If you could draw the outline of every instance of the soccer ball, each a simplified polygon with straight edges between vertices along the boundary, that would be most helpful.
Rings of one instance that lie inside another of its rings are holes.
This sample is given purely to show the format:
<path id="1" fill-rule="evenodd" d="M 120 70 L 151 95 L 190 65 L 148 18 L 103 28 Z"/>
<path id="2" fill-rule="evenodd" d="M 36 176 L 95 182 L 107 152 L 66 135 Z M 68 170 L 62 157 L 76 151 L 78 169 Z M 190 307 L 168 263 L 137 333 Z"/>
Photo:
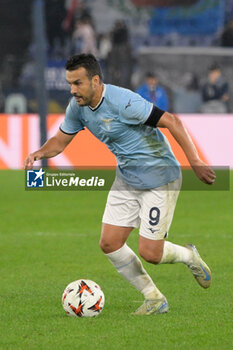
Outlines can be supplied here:
<path id="1" fill-rule="evenodd" d="M 102 310 L 104 306 L 105 300 L 104 294 L 102 290 L 98 284 L 93 281 L 85 279 L 81 279 L 70 283 L 65 289 L 62 296 L 62 304 L 64 309 L 68 316 L 75 317 L 94 317 L 99 315 Z"/>

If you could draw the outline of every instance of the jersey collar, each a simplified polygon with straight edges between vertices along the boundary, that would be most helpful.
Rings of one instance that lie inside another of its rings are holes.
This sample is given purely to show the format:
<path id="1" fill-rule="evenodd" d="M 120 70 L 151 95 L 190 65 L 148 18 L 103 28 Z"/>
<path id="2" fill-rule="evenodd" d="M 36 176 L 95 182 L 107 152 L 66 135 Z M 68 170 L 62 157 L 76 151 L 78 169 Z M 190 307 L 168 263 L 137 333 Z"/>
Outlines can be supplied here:
<path id="1" fill-rule="evenodd" d="M 87 106 L 93 111 L 94 111 L 98 109 L 102 103 L 104 99 L 106 91 L 106 86 L 107 85 L 103 84 L 103 90 L 101 98 L 97 105 L 93 108 L 91 106 Z"/>

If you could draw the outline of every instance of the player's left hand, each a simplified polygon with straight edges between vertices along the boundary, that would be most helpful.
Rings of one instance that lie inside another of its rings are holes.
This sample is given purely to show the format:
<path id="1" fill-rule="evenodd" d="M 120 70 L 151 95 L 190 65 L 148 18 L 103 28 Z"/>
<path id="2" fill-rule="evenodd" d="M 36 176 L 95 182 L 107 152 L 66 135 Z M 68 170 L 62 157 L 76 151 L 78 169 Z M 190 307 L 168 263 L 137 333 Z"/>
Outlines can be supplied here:
<path id="1" fill-rule="evenodd" d="M 192 167 L 197 177 L 203 182 L 210 185 L 214 184 L 216 177 L 215 173 L 211 167 L 210 167 L 200 160 L 194 165 L 192 163 Z"/>

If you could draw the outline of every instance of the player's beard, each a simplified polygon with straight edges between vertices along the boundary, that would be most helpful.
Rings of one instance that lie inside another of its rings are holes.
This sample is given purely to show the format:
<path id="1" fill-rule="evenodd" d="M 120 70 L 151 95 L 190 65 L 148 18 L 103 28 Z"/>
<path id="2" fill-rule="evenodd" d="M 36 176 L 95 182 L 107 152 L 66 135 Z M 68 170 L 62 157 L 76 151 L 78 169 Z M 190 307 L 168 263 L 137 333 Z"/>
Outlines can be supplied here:
<path id="1" fill-rule="evenodd" d="M 95 92 L 93 88 L 92 83 L 90 83 L 90 88 L 88 90 L 88 96 L 79 95 L 75 94 L 73 94 L 74 97 L 81 98 L 81 101 L 80 102 L 76 100 L 77 104 L 81 107 L 90 105 L 94 96 Z"/>

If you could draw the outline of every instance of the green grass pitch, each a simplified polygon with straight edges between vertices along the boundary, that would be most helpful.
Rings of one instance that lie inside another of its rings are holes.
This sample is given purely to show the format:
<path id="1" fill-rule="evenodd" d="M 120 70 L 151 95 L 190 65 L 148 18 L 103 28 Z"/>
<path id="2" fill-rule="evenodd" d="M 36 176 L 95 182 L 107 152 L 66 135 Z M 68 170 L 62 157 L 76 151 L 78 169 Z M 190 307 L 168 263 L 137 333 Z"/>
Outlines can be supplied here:
<path id="1" fill-rule="evenodd" d="M 24 171 L 0 171 L 1 194 L 0 199 L 0 275 L 1 282 L 0 295 L 0 349 L 76 349 L 81 350 L 104 349 L 108 350 L 141 349 L 224 350 L 233 348 L 232 325 L 232 220 L 233 190 L 209 192 L 201 191 L 185 191 L 180 194 L 172 226 L 170 230 L 169 240 L 177 244 L 194 243 L 213 271 L 213 281 L 209 290 L 202 290 L 184 264 L 154 266 L 144 262 L 145 267 L 159 288 L 167 297 L 170 307 L 169 314 L 139 317 L 129 315 L 143 302 L 143 297 L 121 277 L 117 273 L 100 250 L 98 245 L 102 214 L 104 209 L 107 192 L 54 192 L 24 191 Z M 100 285 L 104 291 L 106 300 L 104 310 L 96 319 L 69 318 L 62 309 L 61 296 L 66 284 L 80 278 L 92 279 Z M 138 231 L 134 230 L 127 243 L 137 252 Z"/>

